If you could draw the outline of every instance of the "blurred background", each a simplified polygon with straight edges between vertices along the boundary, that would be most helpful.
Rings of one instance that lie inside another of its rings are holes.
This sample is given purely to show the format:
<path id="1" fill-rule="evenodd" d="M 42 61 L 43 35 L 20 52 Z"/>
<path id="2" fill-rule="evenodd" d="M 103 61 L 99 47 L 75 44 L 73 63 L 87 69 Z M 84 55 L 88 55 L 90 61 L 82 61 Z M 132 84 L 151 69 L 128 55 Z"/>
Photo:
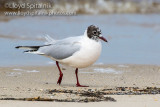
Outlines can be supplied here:
<path id="1" fill-rule="evenodd" d="M 13 47 L 20 45 L 43 45 L 45 41 L 44 36 L 48 35 L 56 39 L 60 39 L 65 38 L 71 36 L 77 36 L 82 35 L 88 26 L 92 24 L 99 26 L 101 28 L 103 36 L 108 39 L 109 43 L 102 43 L 103 45 L 102 55 L 96 63 L 97 64 L 143 64 L 160 65 L 160 0 L 44 0 L 6 0 L 0 0 L 0 48 L 1 46 L 0 55 L 0 66 L 6 66 L 29 65 L 50 65 L 55 63 L 51 60 L 41 56 L 29 54 L 24 54 L 22 50 L 17 50 Z"/>

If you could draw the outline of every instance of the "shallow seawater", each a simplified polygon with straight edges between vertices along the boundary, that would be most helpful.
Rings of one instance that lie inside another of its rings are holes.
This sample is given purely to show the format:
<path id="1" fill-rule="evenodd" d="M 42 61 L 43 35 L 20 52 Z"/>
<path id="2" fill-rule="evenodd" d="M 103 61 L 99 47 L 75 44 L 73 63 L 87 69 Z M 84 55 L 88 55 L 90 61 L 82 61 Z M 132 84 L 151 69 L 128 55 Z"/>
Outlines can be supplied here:
<path id="1" fill-rule="evenodd" d="M 16 68 L 12 70 L 17 71 L 26 72 L 31 73 L 29 72 L 36 73 L 41 71 L 33 70 L 26 70 L 22 69 Z"/>
<path id="2" fill-rule="evenodd" d="M 160 14 L 150 14 L 146 15 L 134 14 L 114 14 L 112 15 L 83 15 L 71 16 L 39 17 L 31 17 L 17 18 L 6 22 L 0 21 L 0 36 L 12 37 L 16 37 L 16 39 L 5 39 L 1 38 L 0 41 L 1 48 L 0 57 L 0 66 L 17 65 L 39 65 L 50 64 L 51 60 L 42 56 L 29 54 L 24 54 L 22 50 L 18 50 L 13 47 L 20 45 L 42 45 L 44 41 L 36 41 L 35 38 L 43 38 L 47 34 L 56 39 L 60 39 L 71 36 L 78 36 L 83 34 L 88 25 L 94 24 L 100 27 L 102 31 L 103 36 L 107 38 L 109 42 L 107 43 L 102 42 L 103 48 L 102 53 L 99 59 L 96 63 L 111 64 L 155 64 L 160 65 L 160 24 Z M 32 40 L 20 40 L 19 38 L 28 38 Z"/>
<path id="3" fill-rule="evenodd" d="M 0 39 L 0 40 L 0 44 L 2 47 L 1 46 L 0 58 L 1 62 L 0 60 L 0 66 L 7 66 L 11 65 L 12 66 L 17 65 L 15 66 L 20 65 L 20 66 L 25 65 L 41 65 L 48 64 L 49 61 L 52 61 L 48 58 L 46 58 L 42 56 L 31 54 L 27 54 L 22 52 L 25 50 L 19 50 L 15 48 L 18 45 L 31 45 L 36 44 L 34 45 L 39 45 L 43 44 L 43 42 L 37 41 L 30 41 L 20 40 Z"/>
<path id="4" fill-rule="evenodd" d="M 124 72 L 125 71 L 116 70 L 112 68 L 95 68 L 91 70 L 94 72 L 85 72 L 87 71 L 83 72 L 85 71 L 80 71 L 80 73 L 93 73 L 91 74 L 96 73 L 103 73 L 116 74 L 120 74 Z"/>

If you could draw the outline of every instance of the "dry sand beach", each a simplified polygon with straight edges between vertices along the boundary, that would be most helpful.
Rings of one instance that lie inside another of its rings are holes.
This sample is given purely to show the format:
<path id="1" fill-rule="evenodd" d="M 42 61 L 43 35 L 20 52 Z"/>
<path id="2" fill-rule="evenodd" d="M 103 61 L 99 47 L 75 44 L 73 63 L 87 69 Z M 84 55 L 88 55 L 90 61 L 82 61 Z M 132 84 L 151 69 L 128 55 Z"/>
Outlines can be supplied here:
<path id="1" fill-rule="evenodd" d="M 10 67 L 0 67 L 0 79 L 1 77 L 0 86 L 0 103 L 1 107 L 5 106 L 9 107 L 10 106 L 16 107 L 22 105 L 26 106 L 31 104 L 31 107 L 38 106 L 42 107 L 46 105 L 49 106 L 70 106 L 71 103 L 74 106 L 100 106 L 98 105 L 104 106 L 108 105 L 113 107 L 120 106 L 120 107 L 127 106 L 133 107 L 137 105 L 137 106 L 142 107 L 150 107 L 154 105 L 154 107 L 158 107 L 160 104 L 160 77 L 160 66 L 150 65 L 95 65 L 86 69 L 82 69 L 79 73 L 80 83 L 84 85 L 89 85 L 89 87 L 75 87 L 76 80 L 75 76 L 74 69 L 67 67 L 63 66 L 63 70 L 64 76 L 61 86 L 57 85 L 56 83 L 59 75 L 56 66 L 26 66 L 22 67 L 18 66 Z M 45 102 L 36 102 L 38 101 L 47 101 Z"/>

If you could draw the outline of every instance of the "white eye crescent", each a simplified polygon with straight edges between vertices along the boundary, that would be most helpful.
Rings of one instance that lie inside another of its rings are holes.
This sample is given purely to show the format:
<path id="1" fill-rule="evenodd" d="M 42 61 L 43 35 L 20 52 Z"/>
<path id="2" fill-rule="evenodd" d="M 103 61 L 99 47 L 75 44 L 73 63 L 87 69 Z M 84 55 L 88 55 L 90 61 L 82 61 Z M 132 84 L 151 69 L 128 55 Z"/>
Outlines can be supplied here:
<path id="1" fill-rule="evenodd" d="M 96 34 L 98 32 L 94 31 L 93 30 L 93 34 Z"/>

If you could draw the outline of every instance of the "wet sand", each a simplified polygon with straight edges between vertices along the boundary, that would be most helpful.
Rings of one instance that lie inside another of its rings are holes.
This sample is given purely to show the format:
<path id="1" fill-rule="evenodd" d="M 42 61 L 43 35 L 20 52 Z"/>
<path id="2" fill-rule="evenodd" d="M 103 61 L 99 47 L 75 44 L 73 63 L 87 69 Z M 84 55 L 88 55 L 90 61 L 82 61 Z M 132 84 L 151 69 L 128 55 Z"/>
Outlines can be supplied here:
<path id="1" fill-rule="evenodd" d="M 81 106 L 84 105 L 84 102 L 90 102 L 85 105 L 87 106 L 91 106 L 95 104 L 95 106 L 100 104 L 103 106 L 108 105 L 112 106 L 119 105 L 123 106 L 132 104 L 136 104 L 140 106 L 144 106 L 148 107 L 153 104 L 157 105 L 160 100 L 159 93 L 160 95 L 160 66 L 152 65 L 95 65 L 85 69 L 81 69 L 79 72 L 79 80 L 82 85 L 87 85 L 90 87 L 75 87 L 76 81 L 75 73 L 73 68 L 62 66 L 63 72 L 64 74 L 62 82 L 60 86 L 56 84 L 59 75 L 56 66 L 28 66 L 22 67 L 18 66 L 10 67 L 0 67 L 0 79 L 1 77 L 0 86 L 0 105 L 8 106 L 15 102 L 14 106 L 22 104 L 24 105 L 29 104 L 33 106 L 37 106 L 43 104 L 52 105 L 60 105 L 64 106 L 68 105 L 73 104 L 77 106 Z M 38 102 L 35 101 L 47 101 L 47 102 Z M 36 102 L 25 102 L 27 101 L 34 101 Z M 22 100 L 20 101 L 12 101 L 14 100 Z M 82 103 L 76 103 L 80 101 Z M 92 103 L 96 101 L 98 103 Z"/>

